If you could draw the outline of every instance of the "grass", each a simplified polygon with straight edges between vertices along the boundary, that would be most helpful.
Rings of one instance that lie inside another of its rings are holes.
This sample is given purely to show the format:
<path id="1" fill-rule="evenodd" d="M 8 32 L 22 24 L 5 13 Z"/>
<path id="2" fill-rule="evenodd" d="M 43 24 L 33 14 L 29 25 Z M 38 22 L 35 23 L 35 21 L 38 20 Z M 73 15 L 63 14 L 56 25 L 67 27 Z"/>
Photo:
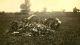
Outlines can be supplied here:
<path id="1" fill-rule="evenodd" d="M 57 31 L 52 34 L 54 35 L 49 36 L 51 35 L 42 37 L 39 36 L 37 37 L 32 37 L 20 36 L 16 36 L 8 35 L 4 34 L 8 28 L 9 24 L 11 20 L 16 20 L 17 19 L 22 20 L 20 19 L 26 17 L 22 15 L 19 15 L 15 17 L 14 15 L 9 15 L 11 14 L 7 15 L 0 15 L 0 45 L 80 45 L 79 41 L 80 43 L 80 20 L 79 22 L 80 18 L 80 13 L 79 13 L 76 15 L 72 13 L 68 13 L 70 12 L 66 13 L 49 13 L 45 15 L 44 15 L 40 13 L 39 15 L 38 13 L 38 17 L 42 19 L 50 17 L 55 18 L 53 17 L 58 17 L 62 22 L 61 27 L 60 25 L 59 29 L 55 30 Z"/>

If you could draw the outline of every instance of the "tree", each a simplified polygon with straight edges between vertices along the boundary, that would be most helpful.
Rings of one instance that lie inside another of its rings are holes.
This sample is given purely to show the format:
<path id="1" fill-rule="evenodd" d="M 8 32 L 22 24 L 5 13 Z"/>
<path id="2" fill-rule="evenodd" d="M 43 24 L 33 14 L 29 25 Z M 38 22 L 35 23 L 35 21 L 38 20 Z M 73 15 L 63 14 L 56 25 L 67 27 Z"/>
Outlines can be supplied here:
<path id="1" fill-rule="evenodd" d="M 80 11 L 80 10 L 75 7 L 74 9 L 73 7 L 73 12 L 76 13 Z"/>
<path id="2" fill-rule="evenodd" d="M 25 3 L 21 4 L 20 9 L 21 7 L 21 12 L 23 13 L 27 13 L 25 14 L 29 15 L 30 9 L 30 5 L 29 0 L 25 0 Z"/>

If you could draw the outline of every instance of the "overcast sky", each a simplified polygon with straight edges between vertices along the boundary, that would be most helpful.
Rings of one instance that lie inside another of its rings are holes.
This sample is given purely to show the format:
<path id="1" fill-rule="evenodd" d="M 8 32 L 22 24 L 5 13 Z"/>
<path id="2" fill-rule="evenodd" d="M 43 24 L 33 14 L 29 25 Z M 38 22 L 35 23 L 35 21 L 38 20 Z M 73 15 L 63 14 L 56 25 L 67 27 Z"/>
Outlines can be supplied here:
<path id="1" fill-rule="evenodd" d="M 47 8 L 47 11 L 62 11 L 64 9 L 67 11 L 72 11 L 72 8 L 76 7 L 75 6 L 79 9 L 80 9 L 80 5 L 78 4 L 80 4 L 80 0 L 30 0 L 31 6 L 31 10 L 34 11 L 42 11 L 43 8 Z M 23 2 L 24 4 L 24 0 L 0 0 L 0 11 L 13 12 L 19 12 L 20 10 L 20 6 Z"/>

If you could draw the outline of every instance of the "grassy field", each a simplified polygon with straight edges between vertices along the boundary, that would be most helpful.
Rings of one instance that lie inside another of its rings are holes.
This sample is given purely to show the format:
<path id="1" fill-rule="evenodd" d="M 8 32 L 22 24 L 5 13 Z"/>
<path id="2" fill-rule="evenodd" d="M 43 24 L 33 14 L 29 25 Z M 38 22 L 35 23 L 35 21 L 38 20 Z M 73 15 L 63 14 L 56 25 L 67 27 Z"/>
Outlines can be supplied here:
<path id="1" fill-rule="evenodd" d="M 57 29 L 53 36 L 43 37 L 39 38 L 41 37 L 27 37 L 23 36 L 25 37 L 19 36 L 11 36 L 5 35 L 7 36 L 1 35 L 3 34 L 7 31 L 5 30 L 8 30 L 10 21 L 12 20 L 16 20 L 16 19 L 20 20 L 25 17 L 28 17 L 24 15 L 7 14 L 1 15 L 0 16 L 0 36 L 1 34 L 0 39 L 0 44 L 3 45 L 80 45 L 79 41 L 80 43 L 80 13 L 75 14 L 71 12 L 58 12 L 56 13 L 37 13 L 37 14 L 40 19 L 49 18 L 49 17 L 54 18 L 56 17 L 60 19 L 62 22 L 61 27 L 60 25 L 59 29 Z"/>

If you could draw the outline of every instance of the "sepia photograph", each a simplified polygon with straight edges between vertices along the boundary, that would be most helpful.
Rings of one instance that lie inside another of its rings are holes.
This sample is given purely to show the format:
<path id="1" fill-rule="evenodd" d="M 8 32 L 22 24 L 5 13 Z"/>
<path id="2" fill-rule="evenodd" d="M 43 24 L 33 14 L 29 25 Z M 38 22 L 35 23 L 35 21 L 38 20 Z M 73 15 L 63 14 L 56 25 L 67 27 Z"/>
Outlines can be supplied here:
<path id="1" fill-rule="evenodd" d="M 0 45 L 80 45 L 80 0 L 0 0 Z"/>

